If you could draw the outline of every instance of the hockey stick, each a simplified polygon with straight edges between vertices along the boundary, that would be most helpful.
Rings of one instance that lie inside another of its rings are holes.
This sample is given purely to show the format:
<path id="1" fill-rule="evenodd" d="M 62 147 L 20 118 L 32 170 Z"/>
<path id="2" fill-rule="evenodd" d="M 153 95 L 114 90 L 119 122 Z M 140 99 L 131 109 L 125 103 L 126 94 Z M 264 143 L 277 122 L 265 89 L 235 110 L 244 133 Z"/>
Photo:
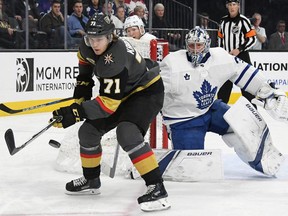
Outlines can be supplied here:
<path id="1" fill-rule="evenodd" d="M 29 107 L 21 109 L 12 109 L 6 106 L 5 104 L 1 103 L 0 106 L 0 110 L 1 110 L 7 113 L 12 114 L 28 111 L 32 110 L 37 109 L 48 106 L 67 101 L 71 100 L 72 99 L 74 98 L 72 97 L 67 97 L 69 98 L 65 98 L 63 99 L 57 100 L 42 104 Z"/>
<path id="2" fill-rule="evenodd" d="M 101 170 L 103 173 L 111 178 L 114 178 L 116 171 L 116 169 L 118 158 L 120 145 L 117 142 L 116 146 L 112 167 L 110 167 L 107 163 L 103 162 L 101 164 Z"/>
<path id="3" fill-rule="evenodd" d="M 58 117 L 54 119 L 44 128 L 35 134 L 30 139 L 20 146 L 18 147 L 16 147 L 15 143 L 14 134 L 12 129 L 8 129 L 5 133 L 5 139 L 10 155 L 14 155 L 15 154 L 26 146 L 51 127 L 54 123 L 62 120 L 62 118 L 63 117 L 59 116 Z"/>

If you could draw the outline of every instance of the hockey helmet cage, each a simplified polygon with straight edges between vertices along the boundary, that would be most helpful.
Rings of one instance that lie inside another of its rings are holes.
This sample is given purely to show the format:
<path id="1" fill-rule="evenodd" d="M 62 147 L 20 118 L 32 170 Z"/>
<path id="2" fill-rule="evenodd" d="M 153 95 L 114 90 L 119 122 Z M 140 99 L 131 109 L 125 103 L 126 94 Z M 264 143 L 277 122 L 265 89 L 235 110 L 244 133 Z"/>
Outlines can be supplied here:
<path id="1" fill-rule="evenodd" d="M 132 27 L 137 26 L 139 29 L 141 33 L 142 36 L 145 33 L 144 24 L 142 20 L 136 15 L 134 15 L 132 16 L 127 17 L 124 23 L 124 29 L 126 32 L 126 29 Z"/>
<path id="2" fill-rule="evenodd" d="M 87 35 L 96 36 L 107 35 L 112 34 L 115 29 L 115 26 L 109 16 L 101 13 L 95 13 L 88 21 L 86 25 L 86 31 Z"/>
<path id="3" fill-rule="evenodd" d="M 208 33 L 203 29 L 198 26 L 197 26 L 191 30 L 187 33 L 185 38 L 186 48 L 188 52 L 188 54 L 191 58 L 192 65 L 195 67 L 196 67 L 200 64 L 202 60 L 209 51 L 211 42 L 211 40 Z M 198 43 L 202 44 L 202 47 L 198 49 L 197 48 L 196 44 L 200 44 Z"/>

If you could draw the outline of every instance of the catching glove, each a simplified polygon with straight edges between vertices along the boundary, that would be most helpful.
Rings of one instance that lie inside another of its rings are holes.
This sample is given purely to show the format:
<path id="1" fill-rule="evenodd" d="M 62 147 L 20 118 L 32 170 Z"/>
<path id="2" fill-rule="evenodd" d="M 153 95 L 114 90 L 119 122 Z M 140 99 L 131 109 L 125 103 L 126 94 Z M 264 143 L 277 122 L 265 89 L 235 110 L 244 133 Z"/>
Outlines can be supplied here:
<path id="1" fill-rule="evenodd" d="M 53 126 L 59 128 L 66 128 L 76 123 L 77 122 L 83 121 L 86 116 L 86 115 L 83 109 L 80 104 L 74 103 L 72 105 L 65 107 L 63 107 L 54 111 L 53 112 L 53 119 L 50 119 L 50 122 L 54 119 L 60 116 L 62 116 L 62 120 L 54 123 Z"/>
<path id="2" fill-rule="evenodd" d="M 77 79 L 76 77 L 77 82 L 74 91 L 73 98 L 76 99 L 84 98 L 84 100 L 90 100 L 92 96 L 92 89 L 94 85 L 94 80 L 90 77 L 89 77 L 82 75 L 78 75 Z"/>
<path id="3" fill-rule="evenodd" d="M 275 88 L 274 83 L 270 83 L 269 85 L 267 84 L 261 87 L 258 91 L 255 99 L 252 100 L 252 104 L 253 103 L 262 107 L 268 112 L 271 117 L 279 121 L 284 121 L 288 123 L 288 100 L 286 94 L 282 90 L 278 89 Z"/>

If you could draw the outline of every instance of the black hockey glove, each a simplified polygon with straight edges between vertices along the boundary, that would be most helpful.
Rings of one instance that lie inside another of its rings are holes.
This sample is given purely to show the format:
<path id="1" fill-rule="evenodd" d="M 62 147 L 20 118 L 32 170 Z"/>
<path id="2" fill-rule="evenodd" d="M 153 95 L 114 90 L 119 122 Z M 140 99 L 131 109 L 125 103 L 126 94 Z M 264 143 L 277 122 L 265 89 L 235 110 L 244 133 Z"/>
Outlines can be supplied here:
<path id="1" fill-rule="evenodd" d="M 84 98 L 84 100 L 90 100 L 92 96 L 92 89 L 94 85 L 94 80 L 90 77 L 89 77 L 82 75 L 78 75 L 77 79 L 76 77 L 77 82 L 74 91 L 73 98 L 75 99 L 79 99 Z"/>
<path id="2" fill-rule="evenodd" d="M 83 108 L 79 104 L 75 103 L 73 103 L 73 104 L 69 106 L 63 107 L 54 111 L 53 112 L 53 119 L 50 119 L 50 122 L 54 119 L 59 116 L 62 116 L 62 120 L 53 124 L 54 127 L 61 128 L 66 128 L 76 123 L 77 122 L 83 121 L 86 116 L 86 115 Z"/>

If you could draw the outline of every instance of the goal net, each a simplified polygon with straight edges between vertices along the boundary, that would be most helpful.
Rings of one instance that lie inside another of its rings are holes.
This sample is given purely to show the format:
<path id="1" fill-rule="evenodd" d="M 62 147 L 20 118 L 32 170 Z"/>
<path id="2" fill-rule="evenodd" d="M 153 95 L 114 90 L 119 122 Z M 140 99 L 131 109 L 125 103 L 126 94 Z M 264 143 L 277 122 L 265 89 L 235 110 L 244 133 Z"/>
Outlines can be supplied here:
<path id="1" fill-rule="evenodd" d="M 78 130 L 82 123 L 78 123 L 68 129 L 63 139 L 60 141 L 61 145 L 55 164 L 55 169 L 62 172 L 75 173 L 82 173 L 82 170 L 80 156 L 80 151 L 78 135 Z M 143 57 L 159 62 L 169 53 L 169 45 L 167 41 L 153 39 L 152 41 L 138 40 L 128 37 L 123 38 L 123 40 L 127 40 Z M 162 123 L 162 119 L 160 113 L 153 121 L 150 126 L 150 128 L 145 137 L 145 142 L 149 143 L 152 148 L 162 149 L 166 149 L 171 147 L 168 141 L 167 133 Z M 105 161 L 106 164 L 112 164 L 115 150 L 117 143 L 115 129 L 114 129 L 103 136 L 101 143 L 103 151 L 102 157 L 102 161 Z M 131 167 L 131 163 L 129 158 L 127 154 L 120 148 L 120 150 L 117 167 L 116 175 L 122 174 L 127 175 L 127 167 Z"/>

